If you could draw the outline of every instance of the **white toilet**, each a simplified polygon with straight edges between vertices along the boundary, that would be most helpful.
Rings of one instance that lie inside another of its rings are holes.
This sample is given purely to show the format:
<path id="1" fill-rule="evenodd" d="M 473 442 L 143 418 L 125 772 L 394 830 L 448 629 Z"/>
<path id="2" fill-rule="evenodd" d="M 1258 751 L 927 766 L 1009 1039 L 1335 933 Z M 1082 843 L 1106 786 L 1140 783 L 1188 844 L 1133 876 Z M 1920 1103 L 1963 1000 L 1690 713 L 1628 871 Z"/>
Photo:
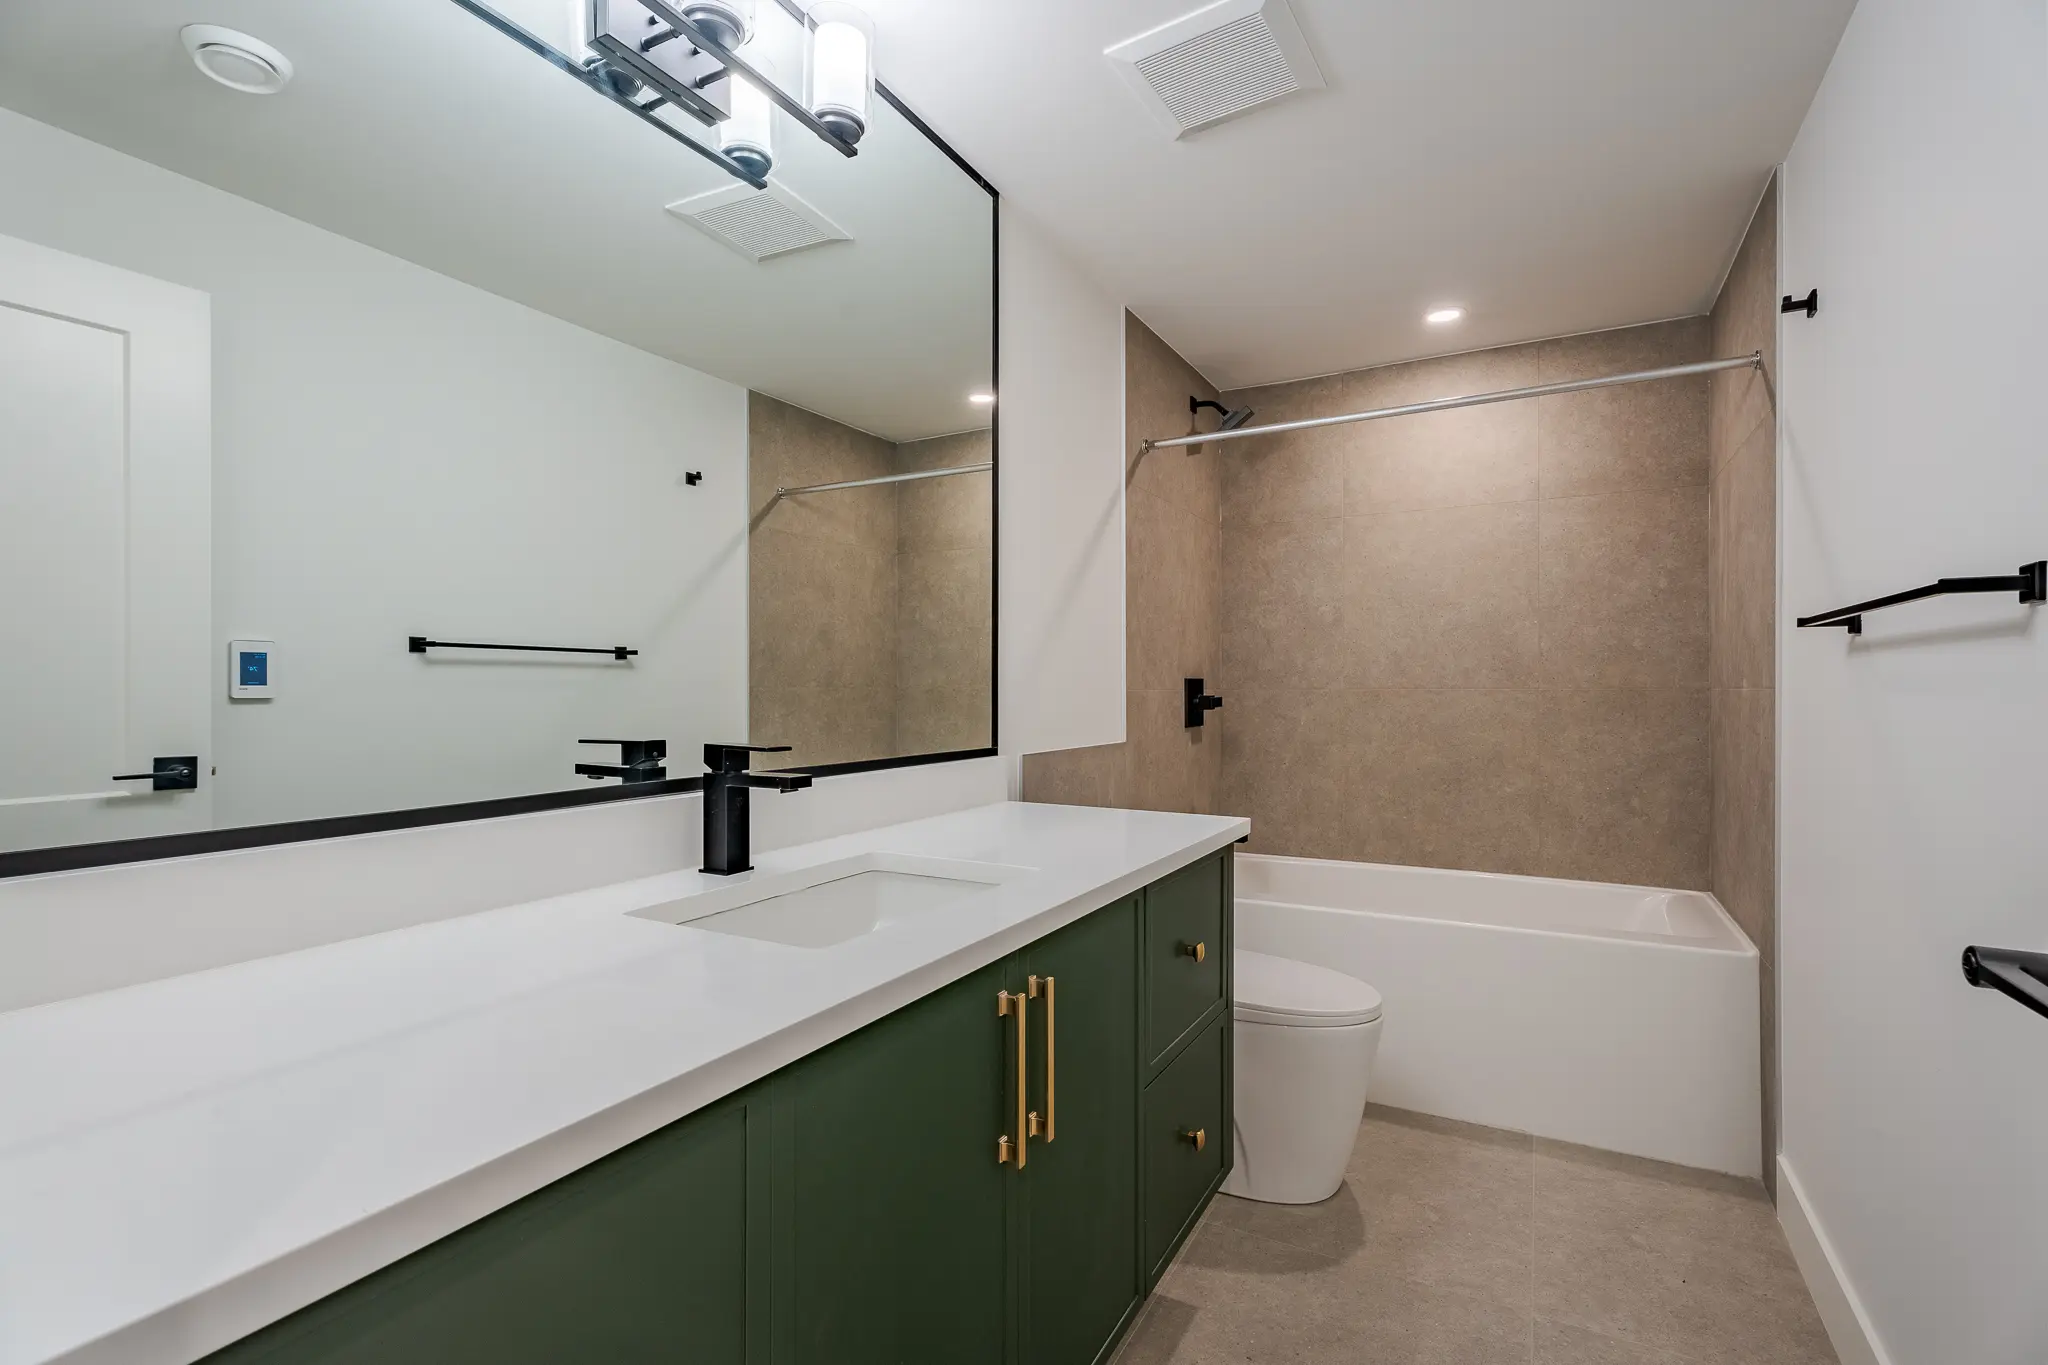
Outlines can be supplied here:
<path id="1" fill-rule="evenodd" d="M 1302 1205 L 1328 1199 L 1341 1185 L 1357 1134 L 1381 1032 L 1382 998 L 1372 986 L 1325 967 L 1239 949 L 1234 954 L 1234 1084 L 1235 1164 L 1222 1192 L 1264 1202 Z"/>

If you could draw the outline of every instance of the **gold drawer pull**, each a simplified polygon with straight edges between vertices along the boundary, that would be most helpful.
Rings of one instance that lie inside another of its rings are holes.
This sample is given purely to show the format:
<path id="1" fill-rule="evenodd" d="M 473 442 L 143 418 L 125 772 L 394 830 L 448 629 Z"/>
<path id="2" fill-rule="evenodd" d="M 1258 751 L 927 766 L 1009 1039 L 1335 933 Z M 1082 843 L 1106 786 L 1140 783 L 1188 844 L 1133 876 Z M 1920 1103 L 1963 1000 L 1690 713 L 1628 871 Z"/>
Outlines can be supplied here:
<path id="1" fill-rule="evenodd" d="M 1180 945 L 1180 953 L 1191 958 L 1197 963 L 1204 963 L 1206 956 L 1206 947 L 1204 942 L 1196 942 L 1191 944 L 1185 943 Z"/>
<path id="2" fill-rule="evenodd" d="M 1017 1125 L 1014 1140 L 1006 1135 L 999 1139 L 998 1152 L 999 1164 L 1006 1163 L 1013 1155 L 1017 1169 L 1024 1169 L 1027 1159 L 1027 1135 L 1030 1130 L 1030 1120 L 1026 1110 L 1027 1054 L 1027 996 L 1022 992 L 1000 991 L 998 995 L 998 1017 L 1014 1016 L 1016 1023 L 1016 1073 Z"/>
<path id="3" fill-rule="evenodd" d="M 1181 1136 L 1192 1144 L 1197 1154 L 1205 1149 L 1206 1142 L 1206 1129 L 1195 1129 L 1183 1132 Z"/>
<path id="4" fill-rule="evenodd" d="M 1027 995 L 1032 998 L 1044 997 L 1046 1048 L 1046 1066 L 1045 1087 L 1046 1107 L 1042 1122 L 1036 1112 L 1030 1115 L 1030 1135 L 1042 1137 L 1048 1144 L 1055 1140 L 1056 1092 L 1056 1066 L 1055 977 L 1049 976 L 1041 977 L 1034 975 L 1027 978 Z"/>

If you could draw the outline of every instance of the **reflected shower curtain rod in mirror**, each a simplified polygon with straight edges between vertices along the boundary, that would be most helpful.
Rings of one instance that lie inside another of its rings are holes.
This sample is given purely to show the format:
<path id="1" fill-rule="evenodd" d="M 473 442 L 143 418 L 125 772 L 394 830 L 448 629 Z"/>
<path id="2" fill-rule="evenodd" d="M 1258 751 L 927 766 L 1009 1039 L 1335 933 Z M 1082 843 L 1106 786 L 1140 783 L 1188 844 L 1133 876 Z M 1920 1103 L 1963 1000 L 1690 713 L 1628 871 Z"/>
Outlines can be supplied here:
<path id="1" fill-rule="evenodd" d="M 1141 447 L 1141 453 L 1155 449 L 1192 446 L 1262 435 L 1297 431 L 1583 391 L 1648 381 L 1688 377 L 1744 368 L 1764 369 L 1760 350 L 1749 355 L 1584 380 L 1562 382 L 1431 401 L 1349 414 L 1258 426 L 1241 426 L 1231 429 L 1168 439 L 1148 440 Z"/>
<path id="2" fill-rule="evenodd" d="M 778 500 L 794 495 L 898 483 L 990 471 L 994 462 L 977 463 L 854 480 L 796 487 L 778 487 L 776 494 Z"/>

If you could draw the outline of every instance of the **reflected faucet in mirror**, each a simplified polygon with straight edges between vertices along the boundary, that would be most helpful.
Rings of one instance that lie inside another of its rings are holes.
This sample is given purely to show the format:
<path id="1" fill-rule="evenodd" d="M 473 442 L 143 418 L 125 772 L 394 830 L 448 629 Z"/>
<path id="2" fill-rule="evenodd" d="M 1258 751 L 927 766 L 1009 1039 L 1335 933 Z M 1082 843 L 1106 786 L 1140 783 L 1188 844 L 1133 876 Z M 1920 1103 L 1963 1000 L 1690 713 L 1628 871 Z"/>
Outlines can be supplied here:
<path id="1" fill-rule="evenodd" d="M 813 779 L 805 773 L 749 773 L 750 754 L 791 752 L 791 745 L 759 746 L 714 743 L 705 745 L 704 814 L 703 842 L 705 862 L 700 871 L 716 875 L 731 875 L 752 870 L 750 849 L 749 790 L 758 787 L 787 793 L 810 787 Z"/>
<path id="2" fill-rule="evenodd" d="M 581 739 L 579 744 L 618 745 L 621 750 L 621 763 L 617 765 L 579 763 L 573 768 L 576 774 L 595 780 L 617 777 L 627 784 L 665 781 L 667 776 L 664 764 L 667 748 L 666 740 L 637 740 Z"/>

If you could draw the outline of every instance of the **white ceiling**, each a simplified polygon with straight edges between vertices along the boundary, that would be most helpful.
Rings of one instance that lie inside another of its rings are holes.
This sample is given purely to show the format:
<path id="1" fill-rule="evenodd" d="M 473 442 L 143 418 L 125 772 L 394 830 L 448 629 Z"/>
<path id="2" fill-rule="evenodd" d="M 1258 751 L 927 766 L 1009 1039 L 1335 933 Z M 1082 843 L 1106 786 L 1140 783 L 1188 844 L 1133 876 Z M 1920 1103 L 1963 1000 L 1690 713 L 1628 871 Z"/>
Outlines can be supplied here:
<path id="1" fill-rule="evenodd" d="M 878 65 L 927 121 L 1211 380 L 1227 388 L 1700 312 L 1710 305 L 1771 167 L 1786 153 L 1847 20 L 1854 0 L 1293 0 L 1329 87 L 1172 142 L 1102 56 L 1102 49 L 1199 7 L 1194 0 L 863 0 L 878 21 Z M 1469 319 L 1453 328 L 1426 328 L 1420 315 L 1438 302 L 1467 305 Z"/>
<path id="2" fill-rule="evenodd" d="M 736 181 L 443 0 L 0 0 L 0 104 L 639 347 L 897 441 L 987 425 L 967 394 L 989 388 L 993 329 L 990 197 L 885 105 L 856 159 L 845 160 L 787 119 L 779 119 L 777 176 L 850 231 L 855 240 L 753 264 L 664 212 L 667 203 Z M 181 47 L 178 28 L 194 20 L 239 27 L 281 48 L 297 66 L 292 86 L 276 97 L 239 96 L 202 78 Z M 504 0 L 503 10 L 566 15 L 571 0 Z"/>

